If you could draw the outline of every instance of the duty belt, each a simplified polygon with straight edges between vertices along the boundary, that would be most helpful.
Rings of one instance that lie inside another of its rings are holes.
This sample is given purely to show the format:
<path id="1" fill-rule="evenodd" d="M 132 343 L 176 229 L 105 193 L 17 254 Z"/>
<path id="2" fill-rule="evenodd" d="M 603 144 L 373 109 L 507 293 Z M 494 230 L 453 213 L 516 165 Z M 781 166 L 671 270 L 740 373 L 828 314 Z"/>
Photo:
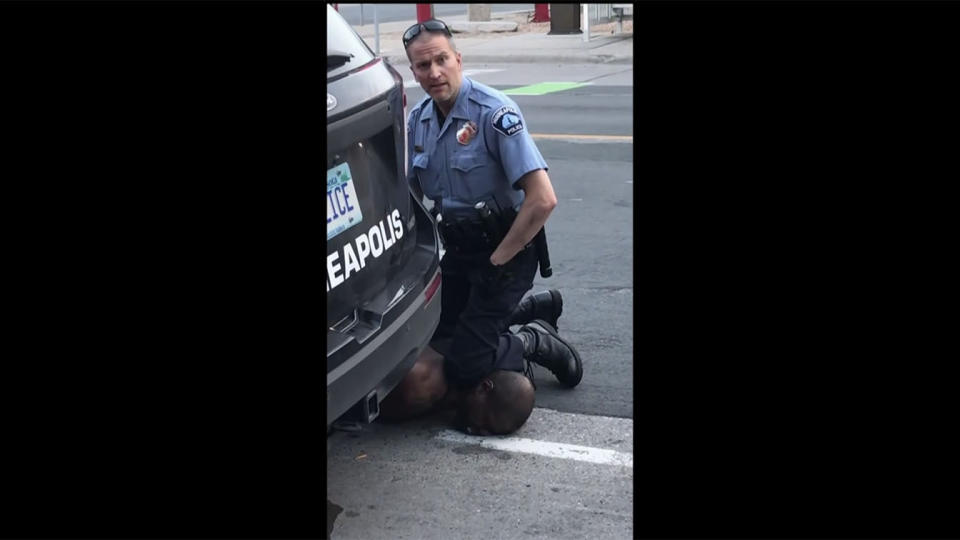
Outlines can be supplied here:
<path id="1" fill-rule="evenodd" d="M 479 202 L 465 213 L 444 212 L 439 216 L 438 229 L 445 248 L 454 253 L 467 255 L 493 252 L 509 231 L 517 215 L 516 209 L 510 208 L 504 209 L 492 208 L 485 202 Z M 524 250 L 536 245 L 541 277 L 546 278 L 552 275 L 545 232 L 542 227 L 532 241 L 526 245 Z"/>
<path id="2" fill-rule="evenodd" d="M 442 218 L 438 224 L 438 231 L 444 244 L 445 249 L 452 252 L 464 254 L 491 252 L 498 246 L 502 238 L 488 230 L 483 221 L 477 219 L 471 220 L 463 218 Z"/>

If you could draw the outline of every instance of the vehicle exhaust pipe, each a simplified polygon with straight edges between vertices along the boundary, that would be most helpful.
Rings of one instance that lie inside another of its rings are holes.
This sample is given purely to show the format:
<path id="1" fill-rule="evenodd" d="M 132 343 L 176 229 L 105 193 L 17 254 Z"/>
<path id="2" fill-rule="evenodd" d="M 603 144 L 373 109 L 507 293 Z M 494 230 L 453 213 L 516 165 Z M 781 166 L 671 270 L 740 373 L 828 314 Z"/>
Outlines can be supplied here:
<path id="1" fill-rule="evenodd" d="M 367 395 L 363 401 L 362 410 L 362 420 L 368 424 L 372 423 L 379 415 L 379 402 L 376 388 Z"/>

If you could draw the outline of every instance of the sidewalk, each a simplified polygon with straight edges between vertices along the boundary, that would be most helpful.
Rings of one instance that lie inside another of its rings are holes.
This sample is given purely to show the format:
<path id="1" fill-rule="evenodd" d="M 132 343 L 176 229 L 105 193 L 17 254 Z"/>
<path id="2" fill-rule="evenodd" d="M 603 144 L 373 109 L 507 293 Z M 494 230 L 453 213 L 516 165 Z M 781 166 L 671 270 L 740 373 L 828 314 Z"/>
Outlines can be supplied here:
<path id="1" fill-rule="evenodd" d="M 564 35 L 549 35 L 550 23 L 524 23 L 527 11 L 511 14 L 494 14 L 490 21 L 521 21 L 516 32 L 485 32 L 481 31 L 457 32 L 458 27 L 466 27 L 466 15 L 443 18 L 454 31 L 454 41 L 465 63 L 542 63 L 575 64 L 596 63 L 633 64 L 633 43 L 632 20 L 624 21 L 624 33 L 611 35 L 612 23 L 592 28 L 589 42 L 584 42 L 582 34 Z M 395 66 L 409 64 L 402 45 L 402 33 L 417 21 L 411 21 L 383 23 L 379 24 L 380 40 L 380 55 Z M 374 24 L 360 25 L 353 27 L 372 49 L 376 49 Z M 594 29 L 601 28 L 602 32 Z"/>

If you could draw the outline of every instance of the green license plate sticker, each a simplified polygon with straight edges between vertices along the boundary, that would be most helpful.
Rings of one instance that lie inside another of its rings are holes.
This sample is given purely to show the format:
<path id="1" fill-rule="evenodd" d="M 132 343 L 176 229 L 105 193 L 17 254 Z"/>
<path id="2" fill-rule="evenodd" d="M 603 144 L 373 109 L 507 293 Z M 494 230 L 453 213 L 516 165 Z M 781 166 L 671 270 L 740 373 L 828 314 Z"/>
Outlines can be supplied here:
<path id="1" fill-rule="evenodd" d="M 356 192 L 349 166 L 346 162 L 327 171 L 327 241 L 351 227 L 358 224 L 362 221 L 362 216 L 359 199 Z"/>

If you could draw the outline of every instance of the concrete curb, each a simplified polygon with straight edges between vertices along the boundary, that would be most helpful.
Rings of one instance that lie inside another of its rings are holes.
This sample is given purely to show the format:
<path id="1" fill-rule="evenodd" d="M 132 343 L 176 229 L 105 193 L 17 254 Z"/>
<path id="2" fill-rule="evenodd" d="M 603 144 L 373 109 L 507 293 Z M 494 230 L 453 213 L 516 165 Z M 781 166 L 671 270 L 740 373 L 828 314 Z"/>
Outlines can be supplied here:
<path id="1" fill-rule="evenodd" d="M 554 64 L 602 64 L 633 65 L 632 41 L 634 36 L 633 32 L 592 37 L 589 43 L 583 43 L 580 35 L 562 35 L 552 36 L 540 33 L 524 33 L 506 32 L 498 34 L 496 38 L 473 38 L 469 34 L 457 35 L 458 47 L 468 64 L 478 63 L 523 64 L 543 63 Z M 394 65 L 409 65 L 405 52 L 395 45 L 400 38 L 398 33 L 387 38 L 389 45 L 385 50 L 381 47 L 381 56 Z"/>
<path id="2" fill-rule="evenodd" d="M 504 32 L 516 32 L 519 26 L 516 22 L 500 21 L 487 21 L 483 22 L 475 21 L 458 21 L 448 23 L 452 33 L 456 34 L 461 33 L 481 33 Z"/>

